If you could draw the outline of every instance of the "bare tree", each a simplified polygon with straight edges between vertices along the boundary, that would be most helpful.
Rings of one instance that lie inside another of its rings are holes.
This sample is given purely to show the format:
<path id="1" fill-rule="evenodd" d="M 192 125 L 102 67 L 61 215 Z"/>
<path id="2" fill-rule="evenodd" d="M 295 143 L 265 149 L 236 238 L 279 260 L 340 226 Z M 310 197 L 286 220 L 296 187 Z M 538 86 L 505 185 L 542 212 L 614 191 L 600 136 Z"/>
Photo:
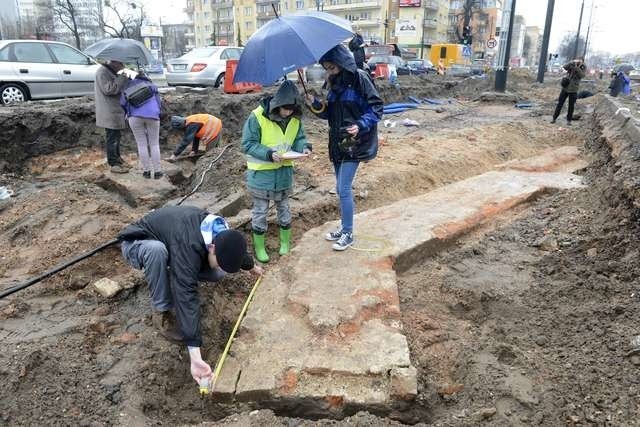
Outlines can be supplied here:
<path id="1" fill-rule="evenodd" d="M 71 0 L 55 0 L 53 7 L 53 12 L 60 22 L 67 28 L 68 28 L 75 40 L 75 44 L 78 49 L 81 49 L 80 32 L 78 25 L 77 18 L 78 16 L 76 7 Z"/>
<path id="2" fill-rule="evenodd" d="M 139 1 L 115 0 L 104 0 L 104 8 L 105 14 L 96 16 L 99 24 L 104 30 L 107 35 L 116 38 L 124 38 L 141 39 L 140 33 L 141 27 L 146 17 L 143 4 Z M 106 19 L 104 15 L 111 15 L 113 20 Z"/>
<path id="3" fill-rule="evenodd" d="M 564 36 L 558 48 L 557 53 L 566 60 L 577 59 L 573 57 L 575 51 L 576 43 L 576 33 L 569 33 Z M 577 52 L 583 52 L 585 40 L 581 35 L 578 41 L 578 45 Z"/>

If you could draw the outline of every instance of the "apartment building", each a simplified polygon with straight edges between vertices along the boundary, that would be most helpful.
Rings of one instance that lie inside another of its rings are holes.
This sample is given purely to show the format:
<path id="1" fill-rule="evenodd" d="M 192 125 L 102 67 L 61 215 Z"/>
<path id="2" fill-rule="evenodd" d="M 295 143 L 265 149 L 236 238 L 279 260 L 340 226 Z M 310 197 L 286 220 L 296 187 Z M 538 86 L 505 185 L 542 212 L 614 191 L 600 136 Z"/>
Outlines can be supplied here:
<path id="1" fill-rule="evenodd" d="M 19 10 L 17 0 L 6 0 L 2 4 L 2 8 L 0 8 L 0 39 L 15 39 L 19 37 L 18 24 Z"/>
<path id="2" fill-rule="evenodd" d="M 503 4 L 502 0 L 450 0 L 448 35 L 449 41 L 453 43 L 459 43 L 459 38 L 462 34 L 464 22 L 464 8 L 465 4 L 471 3 L 469 27 L 471 28 L 472 42 L 472 50 L 475 57 L 484 58 L 487 51 L 487 41 L 492 38 L 496 38 L 499 30 L 502 13 Z"/>
<path id="3" fill-rule="evenodd" d="M 528 40 L 528 49 L 525 50 L 524 55 L 526 59 L 526 65 L 532 66 L 538 63 L 540 55 L 542 43 L 541 29 L 537 26 L 526 26 L 526 33 Z"/>
<path id="4" fill-rule="evenodd" d="M 394 39 L 393 41 L 407 48 L 416 50 L 417 55 L 428 59 L 430 50 L 432 44 L 447 42 L 447 37 L 449 6 L 449 0 L 401 0 L 397 3 L 398 7 L 398 18 L 395 24 Z"/>
<path id="5" fill-rule="evenodd" d="M 509 57 L 512 65 L 515 66 L 520 66 L 524 65 L 524 52 L 526 33 L 526 19 L 521 15 L 516 15 L 514 20 L 511 41 L 511 45 Z"/>

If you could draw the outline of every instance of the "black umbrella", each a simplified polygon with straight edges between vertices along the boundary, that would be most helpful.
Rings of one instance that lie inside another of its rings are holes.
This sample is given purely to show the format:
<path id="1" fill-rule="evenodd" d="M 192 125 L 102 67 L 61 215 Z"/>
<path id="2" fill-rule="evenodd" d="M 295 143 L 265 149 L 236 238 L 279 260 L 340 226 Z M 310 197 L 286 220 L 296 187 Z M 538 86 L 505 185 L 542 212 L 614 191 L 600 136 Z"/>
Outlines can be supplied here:
<path id="1" fill-rule="evenodd" d="M 149 64 L 155 60 L 150 51 L 146 48 L 144 44 L 136 40 L 129 39 L 110 38 L 112 39 L 104 39 L 93 44 L 85 49 L 85 53 L 97 59 L 118 61 L 123 63 L 134 64 L 140 66 Z"/>

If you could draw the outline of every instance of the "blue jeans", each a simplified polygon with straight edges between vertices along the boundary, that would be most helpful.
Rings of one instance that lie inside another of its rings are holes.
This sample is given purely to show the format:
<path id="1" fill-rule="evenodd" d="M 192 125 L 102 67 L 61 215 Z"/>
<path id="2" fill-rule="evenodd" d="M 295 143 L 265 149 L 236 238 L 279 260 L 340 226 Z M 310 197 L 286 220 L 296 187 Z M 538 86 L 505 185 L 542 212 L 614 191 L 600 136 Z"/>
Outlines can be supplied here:
<path id="1" fill-rule="evenodd" d="M 339 197 L 340 202 L 341 222 L 343 232 L 353 232 L 353 219 L 355 208 L 352 189 L 352 185 L 359 163 L 360 162 L 342 162 L 333 164 L 336 177 L 336 191 Z"/>

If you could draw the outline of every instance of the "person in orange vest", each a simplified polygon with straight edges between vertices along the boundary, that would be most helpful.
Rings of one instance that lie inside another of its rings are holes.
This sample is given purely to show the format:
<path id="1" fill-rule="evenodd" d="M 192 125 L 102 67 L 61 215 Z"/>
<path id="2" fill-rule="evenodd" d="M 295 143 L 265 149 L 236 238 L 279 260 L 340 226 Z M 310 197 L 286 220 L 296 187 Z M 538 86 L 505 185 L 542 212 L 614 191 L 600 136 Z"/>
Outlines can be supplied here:
<path id="1" fill-rule="evenodd" d="M 180 129 L 184 130 L 184 134 L 183 138 L 174 151 L 171 157 L 166 160 L 171 161 L 175 161 L 179 155 L 183 152 L 188 145 L 192 145 L 190 155 L 197 155 L 200 143 L 204 144 L 206 147 L 213 142 L 217 142 L 222 129 L 222 121 L 217 117 L 207 114 L 195 114 L 186 117 L 176 116 L 171 116 L 171 127 L 174 129 Z"/>

